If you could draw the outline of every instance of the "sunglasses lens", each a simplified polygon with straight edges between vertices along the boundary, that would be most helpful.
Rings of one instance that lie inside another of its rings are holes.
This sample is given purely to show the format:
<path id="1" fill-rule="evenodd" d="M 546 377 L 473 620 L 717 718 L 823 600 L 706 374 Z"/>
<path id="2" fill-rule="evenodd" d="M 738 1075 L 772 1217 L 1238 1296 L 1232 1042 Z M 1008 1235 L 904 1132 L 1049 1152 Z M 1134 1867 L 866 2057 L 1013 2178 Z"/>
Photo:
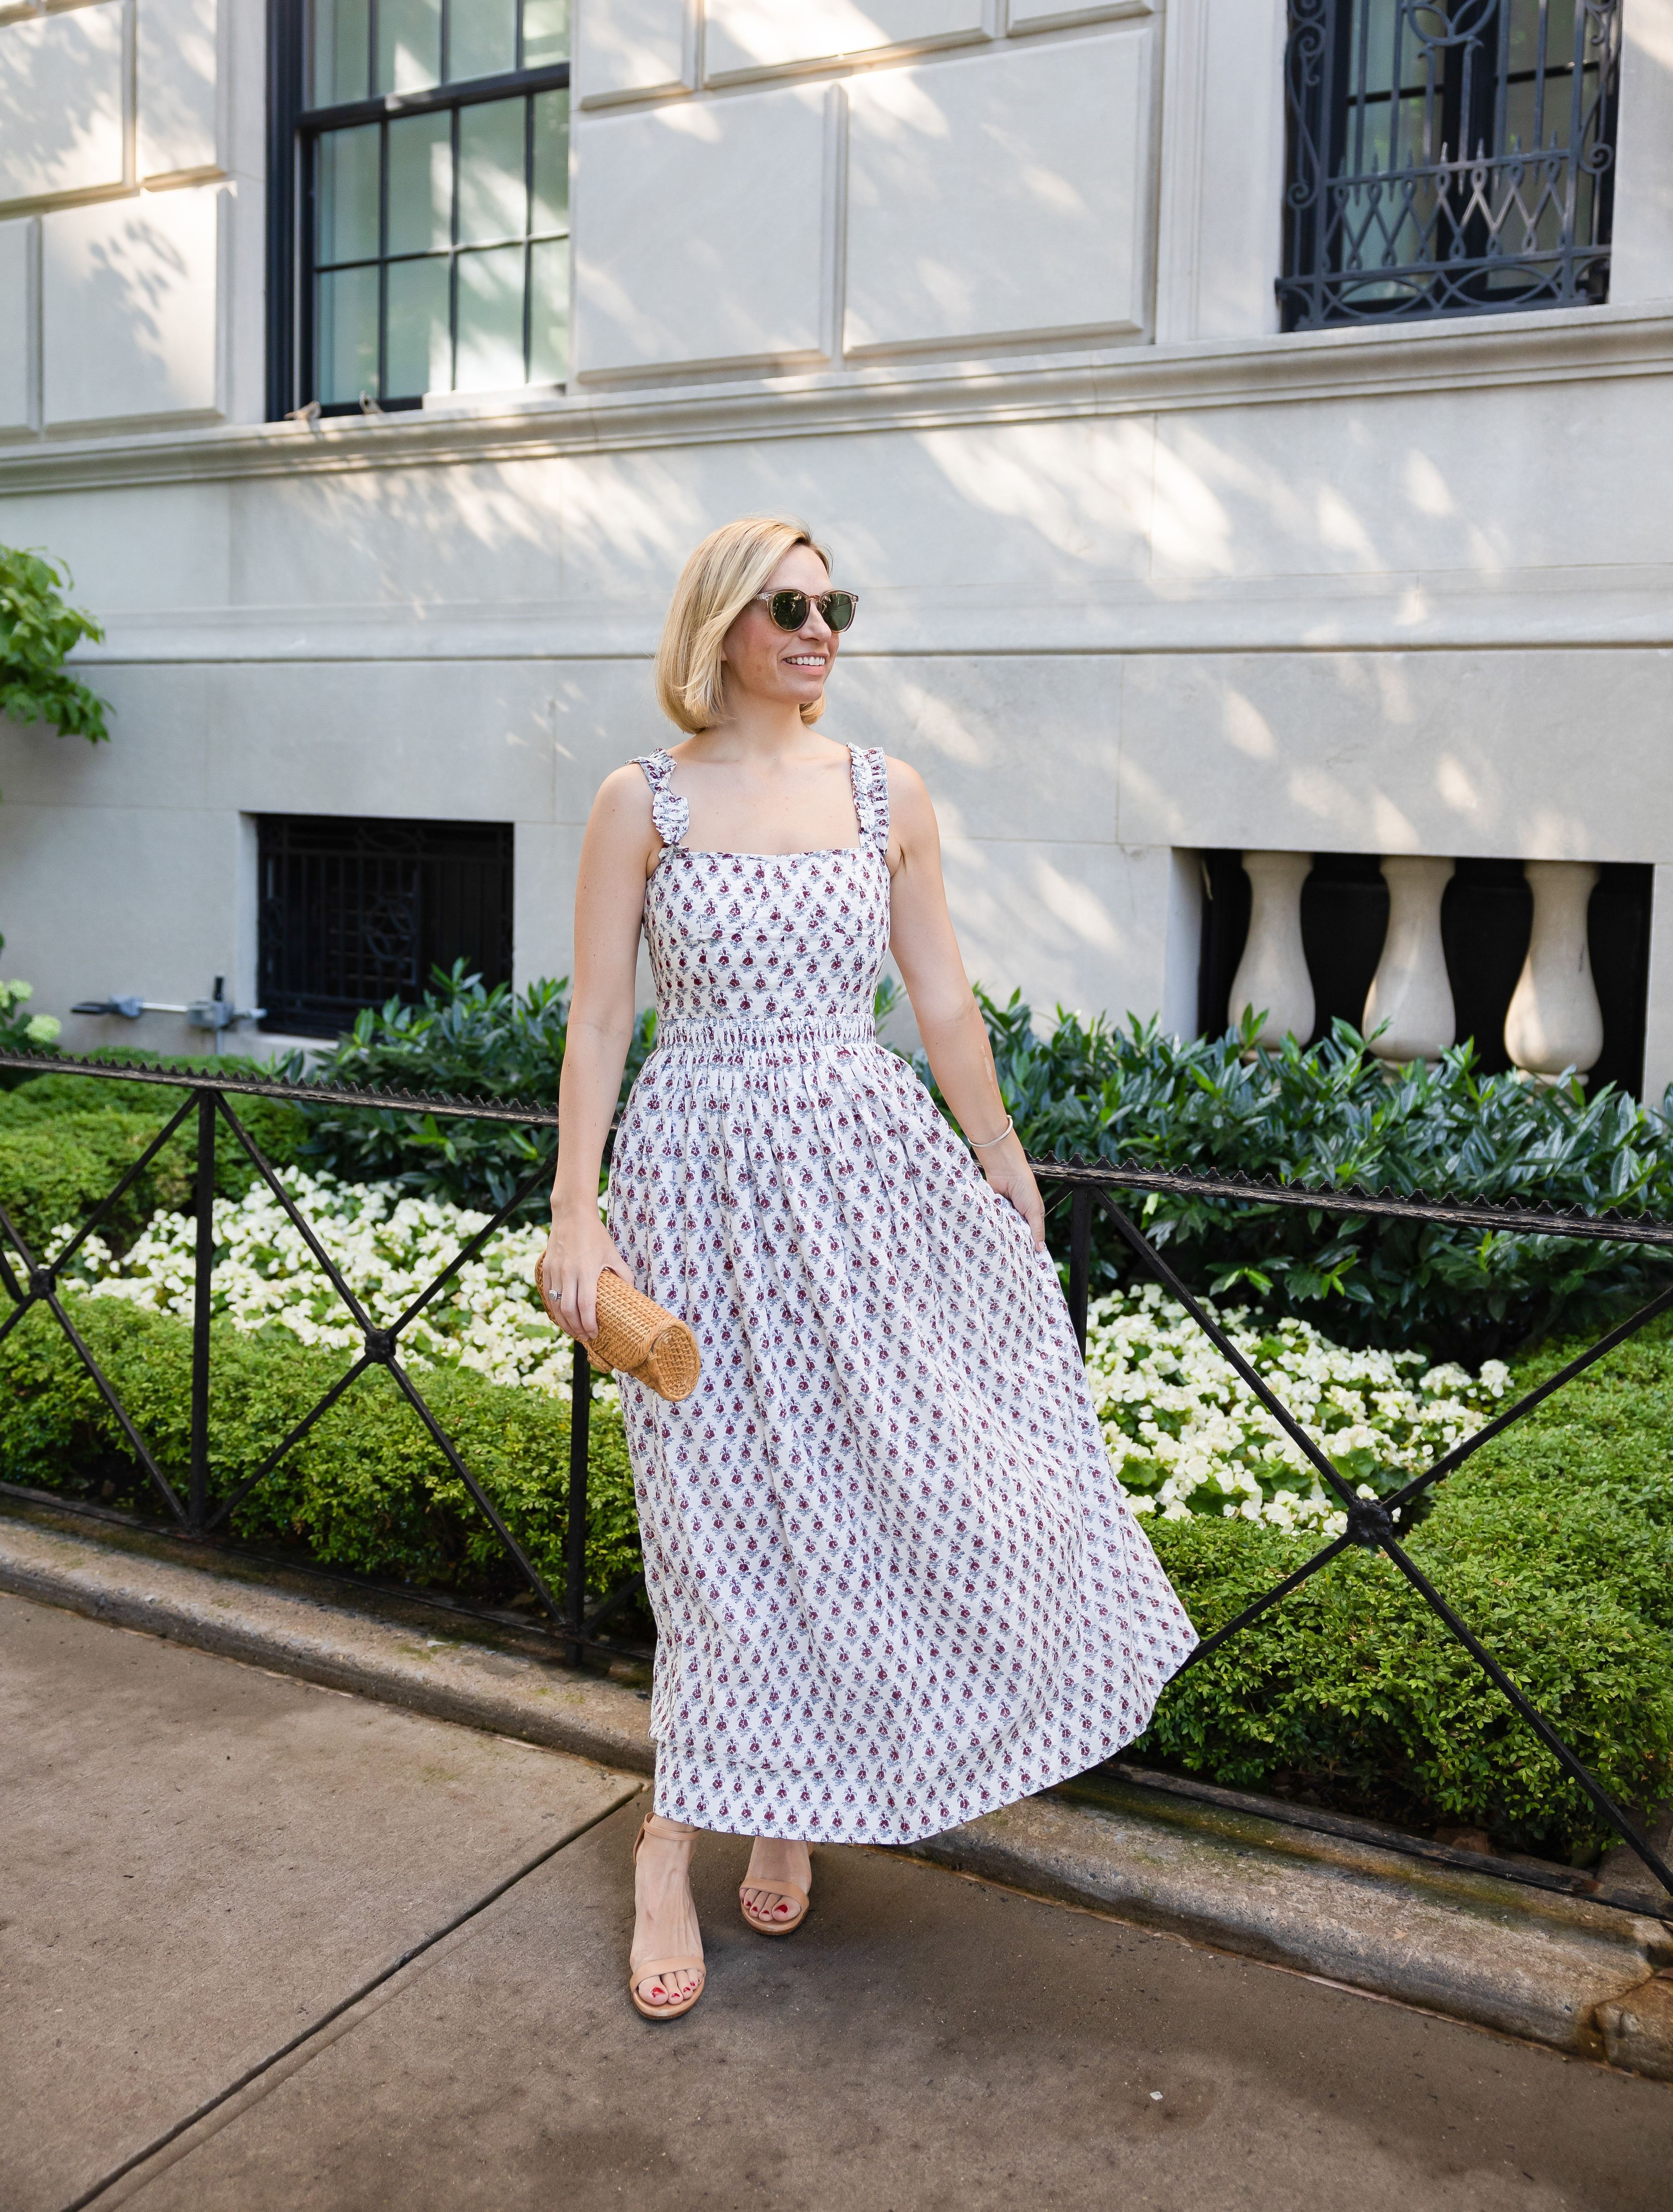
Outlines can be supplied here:
<path id="1" fill-rule="evenodd" d="M 853 622 L 856 608 L 855 598 L 849 592 L 838 591 L 827 593 L 819 603 L 822 612 L 830 628 L 836 632 L 844 631 Z"/>
<path id="2" fill-rule="evenodd" d="M 807 618 L 808 599 L 805 593 L 793 589 L 773 592 L 769 602 L 769 611 L 775 623 L 783 630 L 792 632 L 800 629 Z"/>

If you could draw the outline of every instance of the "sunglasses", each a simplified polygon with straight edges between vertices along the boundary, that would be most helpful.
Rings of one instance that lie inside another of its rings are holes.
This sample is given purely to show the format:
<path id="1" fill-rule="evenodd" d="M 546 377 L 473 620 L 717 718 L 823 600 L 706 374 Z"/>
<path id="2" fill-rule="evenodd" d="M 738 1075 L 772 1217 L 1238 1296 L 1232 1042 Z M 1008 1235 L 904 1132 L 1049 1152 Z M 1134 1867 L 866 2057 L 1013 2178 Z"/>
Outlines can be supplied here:
<path id="1" fill-rule="evenodd" d="M 857 594 L 844 591 L 830 591 L 812 599 L 800 590 L 787 589 L 755 595 L 766 605 L 772 620 L 782 631 L 797 632 L 806 622 L 811 604 L 817 608 L 832 632 L 843 632 L 852 624 L 857 610 Z"/>

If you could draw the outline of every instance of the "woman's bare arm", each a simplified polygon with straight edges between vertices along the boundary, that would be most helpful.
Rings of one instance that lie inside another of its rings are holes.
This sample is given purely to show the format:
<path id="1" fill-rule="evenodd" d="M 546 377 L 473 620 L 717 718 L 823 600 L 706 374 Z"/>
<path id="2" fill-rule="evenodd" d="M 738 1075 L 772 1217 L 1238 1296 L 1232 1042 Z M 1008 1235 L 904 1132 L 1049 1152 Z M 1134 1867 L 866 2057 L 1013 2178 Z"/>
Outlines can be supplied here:
<path id="1" fill-rule="evenodd" d="M 648 872 L 658 841 L 650 819 L 650 790 L 637 768 L 623 768 L 606 779 L 595 802 L 584 838 L 577 879 L 573 989 L 559 1092 L 559 1154 L 551 1197 L 552 1227 L 543 1263 L 546 1288 L 571 1332 L 589 1339 L 597 1333 L 596 1289 L 599 1274 L 607 1267 L 632 1279 L 598 1215 L 599 1173 L 633 1030 L 635 975 Z"/>
<path id="2" fill-rule="evenodd" d="M 983 1022 L 964 970 L 947 907 L 941 871 L 938 826 L 928 791 L 915 770 L 891 759 L 888 769 L 892 837 L 891 950 L 903 977 L 936 1082 L 966 1135 L 980 1146 L 976 1154 L 987 1180 L 1022 1213 L 1038 1247 L 1044 1246 L 1044 1209 L 1019 1139 L 1013 1132 L 997 1144 L 983 1143 L 1003 1129 L 1007 1119 Z"/>

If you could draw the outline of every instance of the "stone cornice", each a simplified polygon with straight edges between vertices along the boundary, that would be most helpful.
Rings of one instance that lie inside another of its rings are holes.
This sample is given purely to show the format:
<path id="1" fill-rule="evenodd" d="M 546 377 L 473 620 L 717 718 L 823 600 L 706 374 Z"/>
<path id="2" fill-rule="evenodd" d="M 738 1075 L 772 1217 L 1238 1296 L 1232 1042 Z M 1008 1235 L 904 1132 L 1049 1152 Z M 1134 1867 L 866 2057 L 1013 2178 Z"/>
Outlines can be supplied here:
<path id="1" fill-rule="evenodd" d="M 1017 583 L 940 588 L 867 587 L 865 636 L 844 649 L 844 660 L 942 653 L 981 656 L 1600 649 L 1663 650 L 1673 646 L 1673 570 L 1664 563 L 1501 571 L 1390 571 L 1338 576 L 1192 580 L 1102 576 L 1084 588 Z M 576 597 L 520 604 L 409 602 L 172 609 L 112 616 L 105 645 L 79 649 L 77 665 L 563 660 L 648 659 L 655 649 L 659 612 L 641 596 L 620 599 Z"/>
<path id="2" fill-rule="evenodd" d="M 116 437 L 0 441 L 0 494 L 249 479 L 263 477 L 526 460 L 646 448 L 1291 403 L 1356 400 L 1407 393 L 1664 374 L 1673 369 L 1673 300 L 1637 306 L 1305 333 L 1247 342 L 1208 342 L 958 363 L 915 362 L 735 382 L 590 390 L 478 406 L 465 402 L 381 417 L 158 430 Z"/>

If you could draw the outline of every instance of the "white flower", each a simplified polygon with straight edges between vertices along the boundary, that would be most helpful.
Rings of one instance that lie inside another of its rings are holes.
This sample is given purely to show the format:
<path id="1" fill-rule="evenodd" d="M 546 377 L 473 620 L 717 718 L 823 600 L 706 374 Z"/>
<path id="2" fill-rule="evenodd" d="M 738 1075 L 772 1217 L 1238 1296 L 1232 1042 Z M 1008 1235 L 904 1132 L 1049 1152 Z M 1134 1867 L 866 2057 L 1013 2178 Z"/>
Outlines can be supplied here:
<path id="1" fill-rule="evenodd" d="M 415 1367 L 448 1363 L 471 1369 L 496 1383 L 528 1385 L 568 1401 L 573 1348 L 549 1323 L 532 1283 L 532 1267 L 544 1241 L 538 1229 L 513 1225 L 499 1230 L 401 1332 L 404 1355 Z M 492 1217 L 487 1213 L 414 1196 L 393 1184 L 348 1185 L 289 1168 L 279 1180 L 374 1327 L 393 1322 Z M 242 1200 L 215 1202 L 215 1312 L 246 1332 L 277 1325 L 308 1346 L 358 1352 L 362 1334 L 274 1194 L 259 1183 Z M 159 1213 L 119 1261 L 97 1236 L 87 1239 L 65 1276 L 86 1296 L 122 1297 L 188 1321 L 193 1313 L 195 1223 L 189 1216 Z M 595 1382 L 595 1396 L 611 1401 L 618 1395 L 613 1383 Z"/>
<path id="2" fill-rule="evenodd" d="M 1338 1499 L 1327 1492 L 1305 1454 L 1161 1286 L 1149 1284 L 1099 1300 L 1089 1311 L 1087 1376 L 1111 1465 L 1132 1488 L 1129 1500 L 1135 1511 L 1181 1520 L 1196 1510 L 1329 1538 L 1342 1533 L 1347 1521 Z M 1216 1315 L 1232 1340 L 1361 1498 L 1377 1495 L 1372 1473 L 1397 1480 L 1423 1469 L 1452 1443 L 1481 1428 L 1510 1380 L 1503 1363 L 1487 1362 L 1477 1378 L 1452 1363 L 1426 1370 L 1422 1354 L 1340 1347 L 1295 1317 L 1274 1322 L 1229 1307 Z"/>

